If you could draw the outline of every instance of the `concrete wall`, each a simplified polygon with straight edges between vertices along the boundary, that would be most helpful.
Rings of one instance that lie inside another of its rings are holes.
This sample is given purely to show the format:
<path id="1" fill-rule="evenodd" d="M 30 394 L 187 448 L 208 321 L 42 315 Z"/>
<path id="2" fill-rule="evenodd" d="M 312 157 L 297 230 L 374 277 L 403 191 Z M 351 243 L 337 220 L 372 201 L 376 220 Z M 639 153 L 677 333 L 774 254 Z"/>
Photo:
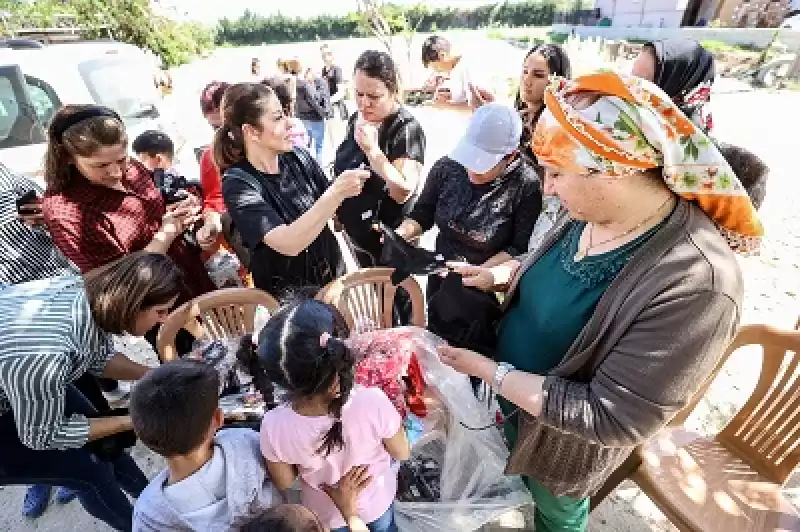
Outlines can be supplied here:
<path id="1" fill-rule="evenodd" d="M 715 40 L 738 45 L 751 45 L 764 48 L 769 42 L 775 30 L 768 28 L 674 28 L 667 28 L 617 27 L 572 26 L 568 25 L 552 25 L 552 32 L 568 34 L 574 29 L 577 35 L 585 37 L 602 37 L 609 40 L 633 39 L 656 40 L 679 37 L 695 39 L 699 41 L 706 40 Z M 791 51 L 800 48 L 800 32 L 783 29 L 778 40 L 787 45 Z"/>
<path id="2" fill-rule="evenodd" d="M 597 0 L 594 5 L 601 10 L 602 16 L 611 18 L 613 27 L 641 26 L 646 27 L 679 27 L 683 16 L 685 0 Z"/>

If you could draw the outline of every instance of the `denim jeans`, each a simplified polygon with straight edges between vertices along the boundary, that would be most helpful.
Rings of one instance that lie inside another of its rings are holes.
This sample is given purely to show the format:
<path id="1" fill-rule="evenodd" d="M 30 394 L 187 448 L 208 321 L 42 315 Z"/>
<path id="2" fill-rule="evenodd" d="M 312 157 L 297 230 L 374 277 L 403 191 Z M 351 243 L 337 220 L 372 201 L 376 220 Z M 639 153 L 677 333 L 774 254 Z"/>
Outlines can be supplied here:
<path id="1" fill-rule="evenodd" d="M 325 125 L 324 121 L 317 121 L 301 120 L 308 132 L 310 140 L 313 144 L 317 161 L 322 165 L 322 153 L 324 145 L 325 135 Z"/>
<path id="2" fill-rule="evenodd" d="M 384 514 L 376 520 L 367 524 L 367 527 L 370 532 L 398 532 L 398 530 L 395 519 L 395 509 L 393 503 Z M 331 532 L 349 532 L 349 527 L 341 527 L 343 528 L 332 529 Z"/>
<path id="3" fill-rule="evenodd" d="M 13 414 L 8 412 L 0 416 L 0 485 L 15 485 L 42 484 L 65 487 L 77 491 L 79 500 L 87 512 L 116 530 L 129 531 L 132 525 L 132 506 L 125 493 L 137 498 L 149 481 L 130 456 L 126 454 L 112 463 L 103 461 L 84 448 L 64 450 L 34 450 L 24 445 L 19 438 Z M 67 389 L 64 414 L 67 418 L 73 414 L 92 414 L 95 410 L 89 401 L 71 384 Z"/>

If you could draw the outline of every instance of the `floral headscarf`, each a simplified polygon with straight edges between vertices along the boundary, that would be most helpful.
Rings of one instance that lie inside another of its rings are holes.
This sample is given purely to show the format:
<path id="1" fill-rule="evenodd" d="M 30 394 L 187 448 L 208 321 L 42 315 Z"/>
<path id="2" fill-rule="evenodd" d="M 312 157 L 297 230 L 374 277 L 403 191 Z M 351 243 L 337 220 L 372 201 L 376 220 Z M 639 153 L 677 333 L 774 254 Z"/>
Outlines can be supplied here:
<path id="1" fill-rule="evenodd" d="M 554 79 L 545 93 L 546 111 L 539 120 L 534 134 L 533 149 L 540 163 L 580 174 L 602 173 L 606 175 L 622 177 L 648 169 L 661 168 L 665 183 L 677 195 L 695 202 L 718 226 L 734 250 L 745 253 L 757 250 L 763 229 L 748 195 L 722 155 L 706 135 L 681 113 L 668 96 L 653 83 L 633 77 L 624 77 L 612 72 L 600 72 L 572 80 Z M 585 109 L 577 110 L 568 103 L 568 97 L 581 93 L 598 95 L 599 99 Z"/>

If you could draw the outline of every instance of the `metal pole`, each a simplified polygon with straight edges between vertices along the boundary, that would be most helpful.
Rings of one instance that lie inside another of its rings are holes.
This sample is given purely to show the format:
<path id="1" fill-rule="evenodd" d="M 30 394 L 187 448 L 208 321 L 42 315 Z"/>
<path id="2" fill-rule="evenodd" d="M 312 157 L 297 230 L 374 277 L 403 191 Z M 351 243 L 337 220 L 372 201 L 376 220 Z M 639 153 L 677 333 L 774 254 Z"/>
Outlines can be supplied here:
<path id="1" fill-rule="evenodd" d="M 642 2 L 642 6 L 640 16 L 640 26 L 642 26 L 644 17 L 645 11 L 646 0 L 641 0 Z"/>

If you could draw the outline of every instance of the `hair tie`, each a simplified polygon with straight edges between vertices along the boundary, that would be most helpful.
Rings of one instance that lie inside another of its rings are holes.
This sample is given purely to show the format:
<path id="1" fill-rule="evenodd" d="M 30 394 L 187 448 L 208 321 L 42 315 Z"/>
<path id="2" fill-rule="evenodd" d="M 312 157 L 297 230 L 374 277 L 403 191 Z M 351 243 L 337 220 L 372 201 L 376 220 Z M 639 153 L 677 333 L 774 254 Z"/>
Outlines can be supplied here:
<path id="1" fill-rule="evenodd" d="M 329 340 L 331 339 L 331 337 L 330 333 L 324 332 L 320 335 L 320 347 L 325 348 L 327 348 Z"/>
<path id="2" fill-rule="evenodd" d="M 76 112 L 60 120 L 58 124 L 54 123 L 52 127 L 52 133 L 54 137 L 59 143 L 63 143 L 63 136 L 67 130 L 83 121 L 93 118 L 100 117 L 106 117 L 115 119 L 122 122 L 121 118 L 116 112 L 109 108 L 102 106 L 93 106 Z"/>

